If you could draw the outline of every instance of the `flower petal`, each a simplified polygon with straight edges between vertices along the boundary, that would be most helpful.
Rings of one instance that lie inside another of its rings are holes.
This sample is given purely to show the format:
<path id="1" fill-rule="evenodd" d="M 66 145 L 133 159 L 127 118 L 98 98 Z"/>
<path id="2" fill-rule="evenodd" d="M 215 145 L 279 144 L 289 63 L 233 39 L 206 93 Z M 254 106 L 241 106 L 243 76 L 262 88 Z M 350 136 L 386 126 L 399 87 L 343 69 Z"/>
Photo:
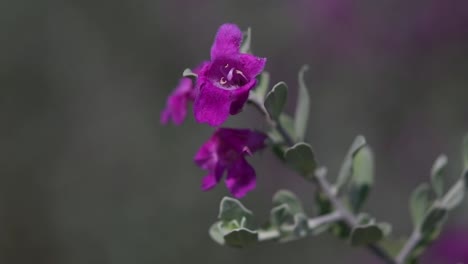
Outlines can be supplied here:
<path id="1" fill-rule="evenodd" d="M 248 154 L 245 149 L 247 148 L 249 152 L 253 153 L 265 147 L 265 143 L 264 142 L 267 137 L 264 133 L 259 132 L 247 129 L 219 128 L 216 134 L 219 138 L 220 142 L 224 144 L 229 146 L 229 148 L 234 149 L 241 155 Z"/>
<path id="2" fill-rule="evenodd" d="M 160 122 L 163 124 L 167 124 L 171 118 L 176 125 L 180 125 L 184 120 L 186 116 L 187 112 L 187 105 L 189 100 L 193 100 L 192 89 L 193 87 L 192 80 L 188 78 L 182 78 L 176 88 L 167 99 L 167 103 L 166 107 L 161 114 Z"/>
<path id="3" fill-rule="evenodd" d="M 239 88 L 234 90 L 232 90 L 234 100 L 232 102 L 230 106 L 230 110 L 229 111 L 231 115 L 234 115 L 239 113 L 248 99 L 250 91 L 255 85 L 257 81 L 256 79 L 251 79 L 250 82 Z"/>
<path id="4" fill-rule="evenodd" d="M 210 81 L 206 80 L 200 80 L 204 78 L 200 76 L 198 80 L 200 83 L 197 96 L 194 103 L 194 113 L 196 121 L 200 123 L 207 123 L 212 126 L 218 126 L 222 124 L 228 118 L 230 111 L 231 102 L 233 101 L 233 95 L 232 91 L 227 90 L 219 88 L 213 85 Z"/>
<path id="5" fill-rule="evenodd" d="M 237 198 L 241 198 L 246 195 L 246 193 L 255 188 L 256 184 L 255 176 L 255 172 L 253 168 L 248 164 L 245 158 L 241 157 L 228 169 L 228 173 L 227 177 L 225 181 L 228 188 L 233 196 Z"/>
<path id="6" fill-rule="evenodd" d="M 262 58 L 254 56 L 250 54 L 240 54 L 239 59 L 240 64 L 242 65 L 242 69 L 244 70 L 244 74 L 248 77 L 246 78 L 252 79 L 262 72 L 265 66 L 266 62 L 266 58 Z"/>
<path id="7" fill-rule="evenodd" d="M 215 38 L 213 45 L 211 49 L 211 60 L 215 60 L 216 58 L 223 57 L 230 54 L 235 54 L 239 53 L 239 49 L 242 42 L 243 35 L 240 29 L 236 25 L 232 24 L 223 24 L 219 29 Z"/>
<path id="8" fill-rule="evenodd" d="M 217 154 L 218 143 L 216 137 L 211 137 L 208 141 L 203 144 L 196 154 L 194 158 L 194 162 L 200 167 L 205 170 L 214 171 L 219 160 L 219 158 Z"/>
<path id="9" fill-rule="evenodd" d="M 218 164 L 217 163 L 215 170 L 210 172 L 210 174 L 206 175 L 202 180 L 201 188 L 203 191 L 207 191 L 213 188 L 218 184 L 222 177 L 224 172 L 225 168 Z"/>

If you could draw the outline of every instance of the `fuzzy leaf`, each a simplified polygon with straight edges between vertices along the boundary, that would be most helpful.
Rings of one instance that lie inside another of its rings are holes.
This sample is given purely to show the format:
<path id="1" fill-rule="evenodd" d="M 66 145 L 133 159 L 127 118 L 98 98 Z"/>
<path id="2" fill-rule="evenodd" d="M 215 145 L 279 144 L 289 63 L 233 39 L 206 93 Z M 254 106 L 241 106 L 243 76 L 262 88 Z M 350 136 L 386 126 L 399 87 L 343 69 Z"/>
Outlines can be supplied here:
<path id="1" fill-rule="evenodd" d="M 221 226 L 222 222 L 216 222 L 211 226 L 209 230 L 209 234 L 213 240 L 219 244 L 223 245 L 225 244 L 224 237 Z"/>
<path id="2" fill-rule="evenodd" d="M 352 174 L 352 168 L 353 158 L 358 151 L 366 145 L 366 141 L 364 137 L 362 135 L 358 135 L 354 140 L 349 149 L 345 157 L 339 172 L 337 180 L 335 185 L 337 190 L 337 193 L 340 193 L 342 189 L 346 184 L 349 180 Z"/>
<path id="3" fill-rule="evenodd" d="M 356 212 L 361 208 L 368 195 L 370 188 L 373 183 L 374 173 L 374 160 L 373 155 L 369 147 L 366 146 L 359 149 L 354 156 L 353 161 L 352 168 L 352 174 L 350 196 L 350 200 L 353 210 Z"/>
<path id="4" fill-rule="evenodd" d="M 264 100 L 266 93 L 267 93 L 270 81 L 270 76 L 268 72 L 264 71 L 265 72 L 262 72 L 259 78 L 259 83 L 255 89 L 253 91 L 260 100 L 262 102 L 264 102 Z"/>
<path id="5" fill-rule="evenodd" d="M 228 197 L 224 197 L 220 204 L 220 209 L 218 217 L 223 223 L 227 224 L 231 222 L 232 220 L 236 220 L 238 223 L 242 223 L 241 227 L 242 226 L 252 227 L 252 220 L 253 216 L 252 212 L 243 206 L 238 200 Z"/>
<path id="6" fill-rule="evenodd" d="M 439 198 L 443 196 L 444 190 L 444 174 L 448 159 L 446 155 L 440 155 L 435 161 L 431 170 L 431 181 L 432 187 L 434 191 Z"/>
<path id="7" fill-rule="evenodd" d="M 258 240 L 258 233 L 255 231 L 250 230 L 246 228 L 239 228 L 229 232 L 224 235 L 224 239 L 226 244 L 233 247 L 238 247 L 240 248 L 248 246 L 252 244 L 255 244 Z"/>
<path id="8" fill-rule="evenodd" d="M 369 224 L 371 225 L 365 225 L 359 226 L 353 229 L 351 233 L 350 241 L 352 246 L 361 246 L 370 244 L 375 243 L 379 241 L 384 237 L 384 233 L 379 226 L 374 224 Z"/>
<path id="9" fill-rule="evenodd" d="M 270 116 L 273 120 L 277 120 L 279 117 L 286 103 L 287 97 L 287 92 L 288 88 L 286 84 L 283 82 L 278 82 L 267 95 L 265 99 L 264 105 Z"/>
<path id="10" fill-rule="evenodd" d="M 434 205 L 436 206 L 431 207 L 425 216 L 421 225 L 421 232 L 424 234 L 430 234 L 435 230 L 442 225 L 446 218 L 448 211 L 447 209 L 439 205 Z"/>
<path id="11" fill-rule="evenodd" d="M 192 70 L 188 68 L 184 70 L 182 76 L 185 77 L 192 78 L 190 79 L 194 80 L 199 76 L 196 73 L 192 72 Z"/>
<path id="12" fill-rule="evenodd" d="M 294 127 L 297 134 L 298 141 L 304 140 L 308 124 L 308 119 L 310 108 L 310 99 L 307 87 L 305 83 L 304 76 L 305 72 L 309 69 L 308 65 L 304 65 L 300 70 L 298 76 L 299 87 L 295 112 L 295 123 Z"/>
<path id="13" fill-rule="evenodd" d="M 290 213 L 294 215 L 298 213 L 303 213 L 304 211 L 302 205 L 300 201 L 296 195 L 290 191 L 286 190 L 280 190 L 274 195 L 273 200 L 273 204 L 276 206 L 286 204 L 289 208 Z"/>
<path id="14" fill-rule="evenodd" d="M 420 185 L 412 192 L 410 200 L 410 212 L 412 220 L 414 226 L 419 226 L 423 220 L 423 219 L 430 204 L 430 187 L 426 182 Z"/>
<path id="15" fill-rule="evenodd" d="M 251 53 L 251 29 L 250 27 L 244 32 L 243 33 L 243 40 L 242 44 L 240 48 L 240 52 L 243 53 Z"/>
<path id="16" fill-rule="evenodd" d="M 306 178 L 311 179 L 313 175 L 315 169 L 317 165 L 314 154 L 310 145 L 306 143 L 302 142 L 296 144 L 287 150 L 285 154 L 285 160 L 289 165 L 300 173 Z"/>

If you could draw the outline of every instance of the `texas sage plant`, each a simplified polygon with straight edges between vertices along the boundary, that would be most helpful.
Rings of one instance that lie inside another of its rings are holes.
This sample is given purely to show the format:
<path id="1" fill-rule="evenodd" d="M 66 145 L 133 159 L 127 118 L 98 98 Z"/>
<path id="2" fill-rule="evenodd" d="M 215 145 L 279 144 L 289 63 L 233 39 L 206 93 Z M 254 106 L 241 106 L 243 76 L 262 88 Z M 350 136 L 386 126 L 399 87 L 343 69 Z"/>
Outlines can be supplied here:
<path id="1" fill-rule="evenodd" d="M 409 200 L 409 211 L 415 228 L 404 240 L 392 238 L 390 224 L 361 210 L 374 180 L 374 156 L 364 137 L 359 134 L 351 144 L 337 176 L 330 180 L 325 167 L 317 162 L 315 153 L 305 140 L 309 111 L 309 93 L 303 78 L 308 66 L 301 67 L 298 76 L 298 93 L 294 116 L 283 112 L 289 90 L 285 82 L 279 82 L 270 89 L 269 74 L 263 70 L 268 59 L 251 54 L 251 30 L 243 32 L 235 24 L 224 24 L 219 29 L 212 45 L 210 58 L 192 69 L 186 69 L 178 85 L 169 97 L 166 106 L 161 115 L 161 123 L 166 124 L 171 121 L 178 126 L 185 120 L 188 104 L 193 102 L 193 111 L 196 122 L 214 127 L 214 133 L 201 147 L 195 155 L 194 162 L 207 173 L 201 182 L 201 189 L 206 191 L 215 187 L 226 174 L 224 183 L 234 198 L 224 197 L 220 203 L 218 219 L 208 230 L 213 240 L 222 245 L 242 248 L 263 241 L 275 240 L 281 243 L 329 232 L 353 246 L 364 247 L 381 259 L 383 263 L 416 263 L 424 250 L 438 237 L 449 212 L 462 202 L 468 183 L 468 137 L 463 141 L 462 154 L 464 167 L 461 171 L 461 177 L 452 186 L 447 186 L 444 174 L 448 158 L 441 154 L 435 161 L 428 178 L 428 183 L 423 183 L 414 190 Z M 315 188 L 315 203 L 318 210 L 314 216 L 306 215 L 300 200 L 295 194 L 287 190 L 279 190 L 273 197 L 273 207 L 269 218 L 261 225 L 256 225 L 253 213 L 238 200 L 255 189 L 257 177 L 254 168 L 248 163 L 248 157 L 263 149 L 271 149 L 282 163 L 294 170 Z M 257 131 L 246 128 L 229 128 L 221 126 L 232 115 L 243 114 L 244 104 L 250 104 L 261 113 L 268 125 L 268 131 Z"/>

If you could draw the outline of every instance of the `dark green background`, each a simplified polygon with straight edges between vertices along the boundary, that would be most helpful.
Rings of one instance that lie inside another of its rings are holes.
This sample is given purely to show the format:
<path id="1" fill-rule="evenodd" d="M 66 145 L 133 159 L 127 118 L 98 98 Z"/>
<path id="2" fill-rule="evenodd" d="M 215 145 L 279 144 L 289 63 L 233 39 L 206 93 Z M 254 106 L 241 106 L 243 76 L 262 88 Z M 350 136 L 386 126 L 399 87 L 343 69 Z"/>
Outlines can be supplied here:
<path id="1" fill-rule="evenodd" d="M 183 70 L 209 58 L 209 51 L 216 30 L 222 23 L 233 22 L 244 28 L 251 26 L 253 31 L 253 47 L 256 55 L 269 58 L 265 69 L 271 72 L 273 81 L 287 81 L 293 95 L 288 103 L 288 111 L 293 109 L 298 70 L 304 62 L 312 66 L 306 77 L 311 97 L 311 121 L 307 135 L 321 162 L 335 175 L 351 140 L 360 132 L 366 136 L 377 157 L 377 181 L 366 208 L 380 219 L 394 223 L 394 235 L 408 234 L 411 228 L 407 207 L 408 195 L 416 185 L 427 179 L 433 160 L 442 152 L 450 155 L 450 179 L 457 178 L 460 167 L 459 147 L 463 134 L 468 131 L 468 4 L 464 1 L 413 0 L 385 1 L 318 0 L 314 1 L 189 1 L 125 0 L 103 1 L 0 1 L 0 263 L 81 263 L 99 264 L 158 263 L 343 263 L 375 260 L 362 249 L 354 249 L 327 235 L 284 244 L 267 243 L 244 250 L 221 247 L 212 242 L 206 231 L 215 219 L 220 199 L 228 193 L 223 184 L 207 194 L 198 190 L 203 172 L 192 163 L 192 156 L 214 129 L 194 123 L 192 113 L 181 127 L 159 125 L 159 115 L 165 104 L 166 97 L 175 86 Z M 258 187 L 242 201 L 255 212 L 260 221 L 268 217 L 272 194 L 280 188 L 288 188 L 298 193 L 312 214 L 312 187 L 276 161 L 268 150 L 250 160 L 257 170 Z M 257 113 L 248 106 L 243 113 L 229 120 L 228 126 L 265 128 Z M 468 217 L 465 203 L 451 218 L 452 224 L 462 224 Z"/>

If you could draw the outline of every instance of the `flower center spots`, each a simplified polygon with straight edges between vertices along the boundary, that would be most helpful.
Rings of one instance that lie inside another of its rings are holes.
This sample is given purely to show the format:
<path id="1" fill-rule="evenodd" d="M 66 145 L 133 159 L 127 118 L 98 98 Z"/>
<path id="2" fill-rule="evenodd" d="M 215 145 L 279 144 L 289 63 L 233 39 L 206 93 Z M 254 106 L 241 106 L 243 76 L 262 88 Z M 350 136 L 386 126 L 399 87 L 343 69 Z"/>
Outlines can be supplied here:
<path id="1" fill-rule="evenodd" d="M 226 64 L 220 68 L 220 70 L 221 76 L 219 80 L 219 84 L 224 88 L 231 89 L 237 88 L 244 85 L 249 81 L 242 71 L 235 67 L 233 67 L 229 64 Z"/>

